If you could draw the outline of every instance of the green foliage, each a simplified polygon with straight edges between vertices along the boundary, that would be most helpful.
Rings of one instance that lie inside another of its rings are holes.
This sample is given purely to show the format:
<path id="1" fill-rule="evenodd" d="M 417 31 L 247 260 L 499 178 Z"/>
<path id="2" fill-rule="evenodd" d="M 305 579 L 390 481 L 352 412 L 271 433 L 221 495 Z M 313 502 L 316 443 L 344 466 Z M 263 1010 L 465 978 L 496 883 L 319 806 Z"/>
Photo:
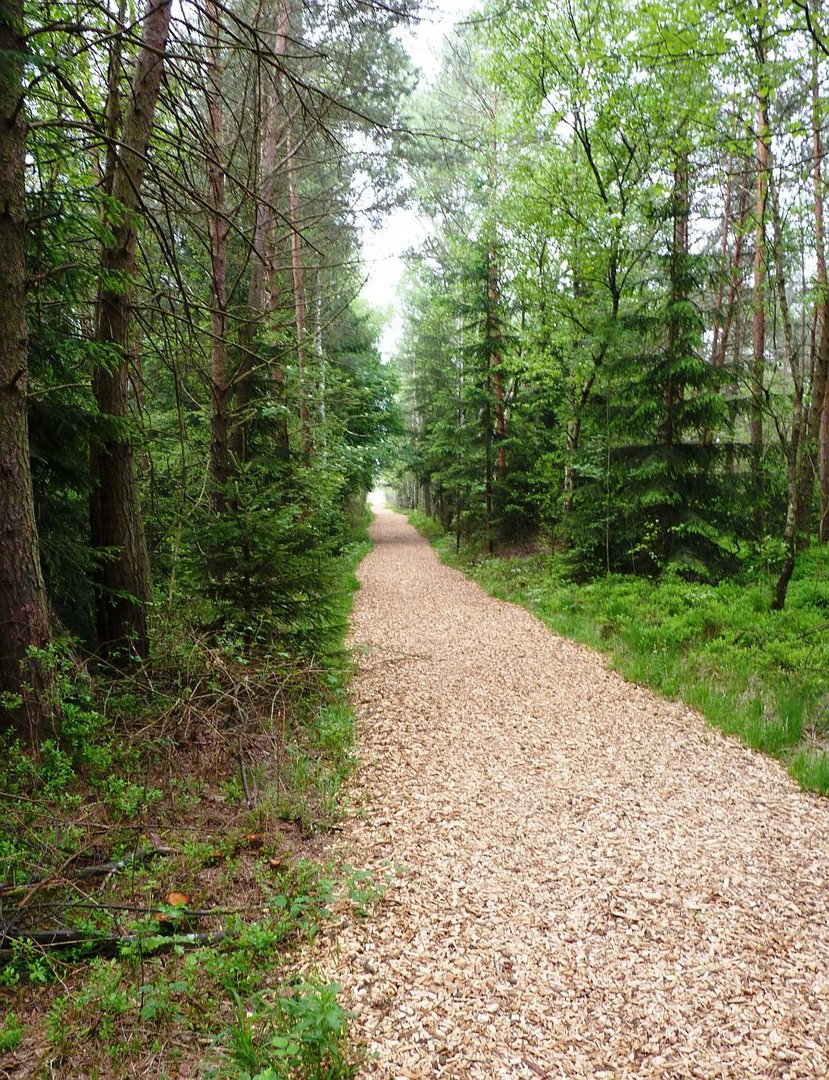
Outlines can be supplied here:
<path id="1" fill-rule="evenodd" d="M 582 578 L 611 571 L 715 582 L 738 571 L 740 546 L 782 529 L 785 517 L 787 456 L 791 451 L 792 373 L 778 341 L 767 330 L 761 388 L 751 370 L 749 275 L 746 257 L 732 263 L 753 224 L 734 218 L 739 194 L 735 168 L 753 160 L 756 131 L 734 115 L 750 116 L 759 78 L 769 92 L 771 141 L 801 140 L 809 129 L 806 85 L 769 35 L 768 55 L 759 68 L 750 23 L 732 13 L 645 1 L 571 10 L 526 0 L 504 20 L 496 4 L 489 4 L 482 19 L 455 32 L 436 91 L 417 101 L 419 127 L 441 132 L 441 139 L 418 150 L 415 195 L 434 223 L 433 238 L 411 259 L 405 294 L 406 330 L 398 359 L 409 442 L 398 461 L 399 502 L 433 514 L 445 529 L 453 524 L 457 548 L 549 538 L 568 548 L 571 568 Z M 784 282 L 795 319 L 814 311 L 815 286 L 800 281 L 800 254 L 812 250 L 813 211 L 794 193 L 801 181 L 784 168 Z M 504 387 L 506 437 L 495 426 L 494 340 Z M 780 300 L 769 280 L 765 292 L 765 325 L 778 324 Z M 753 453 L 750 423 L 762 427 L 762 453 Z M 449 131 L 462 149 L 448 161 L 443 141 Z M 721 240 L 709 225 L 720 218 L 728 227 Z M 796 362 L 809 369 L 802 340 Z M 785 16 L 767 12 L 770 28 Z M 802 35 L 803 21 L 786 32 Z"/>
<path id="2" fill-rule="evenodd" d="M 389 882 L 394 874 L 388 873 L 384 881 L 376 881 L 369 870 L 356 870 L 352 867 L 344 867 L 345 885 L 355 913 L 358 917 L 364 918 L 369 916 L 385 895 Z"/>
<path id="3" fill-rule="evenodd" d="M 262 996 L 252 1011 L 238 1004 L 236 1023 L 227 1031 L 231 1055 L 239 1070 L 233 1074 L 236 1080 L 343 1080 L 356 1074 L 356 1065 L 346 1049 L 348 1015 L 337 1002 L 338 985 L 324 985 L 315 981 L 303 981 L 290 988 L 290 992 L 271 1001 Z"/>
<path id="4" fill-rule="evenodd" d="M 439 522 L 418 510 L 414 510 L 407 513 L 407 517 L 409 521 L 425 538 L 434 543 L 436 541 L 444 537 L 446 531 Z"/>
<path id="5" fill-rule="evenodd" d="M 19 1045 L 27 1029 L 21 1022 L 18 1017 L 13 1011 L 9 1011 L 5 1015 L 0 1026 L 0 1054 L 13 1052 Z"/>

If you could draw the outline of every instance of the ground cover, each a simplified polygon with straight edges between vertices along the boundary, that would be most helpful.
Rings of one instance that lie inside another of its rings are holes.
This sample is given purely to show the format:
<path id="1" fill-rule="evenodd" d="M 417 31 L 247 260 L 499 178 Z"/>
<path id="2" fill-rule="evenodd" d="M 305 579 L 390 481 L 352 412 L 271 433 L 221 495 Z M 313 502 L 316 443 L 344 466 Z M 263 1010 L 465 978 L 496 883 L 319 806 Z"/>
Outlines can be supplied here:
<path id="1" fill-rule="evenodd" d="M 346 696 L 352 665 L 344 644 L 357 564 L 369 548 L 364 531 L 343 549 L 334 578 L 338 583 L 303 647 L 279 639 L 255 649 L 237 638 L 193 640 L 174 622 L 158 635 L 161 645 L 148 664 L 127 674 L 89 670 L 66 649 L 52 652 L 64 714 L 60 740 L 47 741 L 38 760 L 7 742 L 0 759 L 0 1075 L 17 1078 L 51 1075 L 86 1077 L 210 1077 L 219 1080 L 336 1077 L 352 1076 L 357 1056 L 348 1041 L 348 1015 L 338 1002 L 337 987 L 303 965 L 302 949 L 321 929 L 365 911 L 366 883 L 360 872 L 327 860 L 322 837 L 338 821 L 340 787 L 353 768 L 354 718 Z"/>

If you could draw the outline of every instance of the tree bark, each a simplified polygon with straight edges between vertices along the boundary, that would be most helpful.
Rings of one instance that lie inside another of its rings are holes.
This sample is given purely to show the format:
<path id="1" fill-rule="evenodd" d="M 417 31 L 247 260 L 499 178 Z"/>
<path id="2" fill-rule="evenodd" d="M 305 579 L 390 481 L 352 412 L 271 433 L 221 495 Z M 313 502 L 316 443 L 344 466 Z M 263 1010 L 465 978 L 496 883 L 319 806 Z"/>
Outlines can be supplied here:
<path id="1" fill-rule="evenodd" d="M 689 250 L 688 224 L 690 208 L 690 194 L 688 152 L 684 149 L 678 152 L 674 165 L 672 208 L 672 232 L 669 291 L 669 314 L 667 327 L 666 358 L 667 369 L 663 395 L 664 416 L 658 435 L 660 445 L 669 451 L 665 461 L 666 479 L 671 480 L 670 449 L 676 445 L 680 434 L 678 416 L 683 400 L 683 384 L 681 375 L 677 376 L 678 370 L 685 358 L 684 338 L 678 306 L 687 300 L 686 266 Z M 672 499 L 666 499 L 659 509 L 662 557 L 667 560 L 674 543 L 673 531 L 677 522 L 677 509 Z"/>
<path id="2" fill-rule="evenodd" d="M 819 446 L 819 474 L 820 496 L 819 526 L 818 535 L 820 544 L 825 543 L 829 535 L 829 379 L 826 384 L 820 421 Z"/>
<path id="3" fill-rule="evenodd" d="M 723 320 L 716 351 L 712 351 L 711 364 L 716 368 L 721 368 L 725 365 L 731 330 L 737 308 L 737 301 L 740 284 L 740 270 L 743 257 L 746 221 L 748 210 L 748 197 L 749 185 L 746 179 L 741 180 L 733 252 L 730 266 L 728 296 L 725 305 Z"/>
<path id="4" fill-rule="evenodd" d="M 297 184 L 296 151 L 292 119 L 289 115 L 286 127 L 285 141 L 289 196 L 289 219 L 291 234 L 291 258 L 296 336 L 296 350 L 299 385 L 299 405 L 303 455 L 307 463 L 310 459 L 312 451 L 312 440 L 310 414 L 308 399 L 308 380 L 305 344 L 306 326 L 305 293 L 303 275 L 299 205 Z"/>
<path id="5" fill-rule="evenodd" d="M 780 610 L 784 607 L 788 587 L 795 565 L 797 546 L 797 531 L 803 467 L 803 407 L 804 375 L 798 357 L 786 288 L 782 226 L 777 189 L 769 170 L 772 216 L 775 276 L 775 282 L 784 335 L 784 347 L 794 386 L 792 406 L 791 433 L 787 462 L 787 511 L 784 532 L 785 555 L 771 605 L 773 610 Z"/>
<path id="6" fill-rule="evenodd" d="M 753 495 L 755 507 L 754 521 L 757 534 L 761 534 L 764 526 L 762 468 L 763 446 L 763 417 L 765 330 L 765 211 L 769 155 L 768 136 L 767 93 L 763 85 L 765 58 L 765 24 L 760 22 L 756 57 L 760 66 L 757 93 L 756 180 L 755 199 L 755 247 L 753 264 L 754 284 L 753 311 L 753 354 L 751 376 L 751 406 L 750 413 L 751 471 Z"/>
<path id="7" fill-rule="evenodd" d="M 829 376 L 829 294 L 825 250 L 825 231 L 822 159 L 821 107 L 817 45 L 812 43 L 812 117 L 813 173 L 817 287 L 815 336 L 817 345 L 806 429 L 803 466 L 798 515 L 798 531 L 803 543 L 807 543 L 811 526 L 815 475 L 820 472 L 821 434 Z M 821 482 L 821 511 L 819 533 L 824 519 L 824 486 Z"/>
<path id="8" fill-rule="evenodd" d="M 48 605 L 40 563 L 30 466 L 27 411 L 28 341 L 26 309 L 25 214 L 25 119 L 23 110 L 22 63 L 24 49 L 22 0 L 9 0 L 0 11 L 0 242 L 0 452 L 0 692 L 13 695 L 15 703 L 0 707 L 0 728 L 11 726 L 25 743 L 35 746 L 54 731 L 58 719 L 56 707 L 49 701 L 53 678 L 44 664 L 26 657 L 30 648 L 43 649 L 51 641 Z"/>
<path id="9" fill-rule="evenodd" d="M 728 256 L 729 248 L 729 238 L 734 181 L 733 174 L 734 157 L 730 154 L 728 158 L 727 169 L 726 187 L 723 207 L 721 248 L 720 253 L 721 263 L 724 268 Z M 722 366 L 718 362 L 721 355 L 720 340 L 724 322 L 723 305 L 725 294 L 725 276 L 719 278 L 714 305 L 714 316 L 711 355 L 711 367 Z"/>
<path id="10" fill-rule="evenodd" d="M 681 360 L 682 336 L 676 311 L 676 306 L 687 299 L 687 291 L 684 284 L 685 270 L 683 264 L 688 255 L 688 221 L 690 208 L 688 158 L 687 152 L 683 152 L 676 159 L 673 179 L 674 187 L 672 203 L 673 229 L 670 269 L 669 315 L 667 331 L 667 352 L 669 369 L 664 392 L 665 417 L 659 434 L 660 444 L 669 448 L 675 445 L 677 436 L 677 412 L 682 403 L 682 388 L 675 378 L 672 370 L 676 361 Z"/>
<path id="11" fill-rule="evenodd" d="M 99 554 L 97 620 L 100 650 L 108 656 L 128 646 L 141 656 L 148 650 L 147 611 L 151 588 L 148 556 L 141 517 L 132 438 L 129 433 L 129 353 L 132 317 L 132 279 L 136 264 L 137 218 L 151 130 L 160 87 L 171 16 L 171 0 L 148 0 L 143 24 L 142 43 L 135 62 L 131 91 L 112 188 L 113 199 L 122 210 L 111 224 L 112 238 L 102 254 L 103 280 L 98 300 L 96 334 L 98 342 L 110 347 L 110 362 L 97 366 L 92 385 L 99 412 L 106 425 L 101 445 L 92 454 L 91 534 L 93 547 Z"/>
<path id="12" fill-rule="evenodd" d="M 748 178 L 745 171 L 740 177 L 737 216 L 734 228 L 734 243 L 729 265 L 727 297 L 723 300 L 725 280 L 721 281 L 718 291 L 716 305 L 718 309 L 724 303 L 724 307 L 716 318 L 711 356 L 711 366 L 717 370 L 722 370 L 726 365 L 732 330 L 736 322 L 736 330 L 734 336 L 734 362 L 735 370 L 739 365 L 741 338 L 741 320 L 737 318 L 741 280 L 741 272 L 745 242 L 746 222 L 748 214 L 749 186 Z M 730 213 L 726 210 L 723 225 L 723 260 L 728 256 L 728 240 Z M 729 422 L 729 438 L 726 467 L 730 470 L 731 464 L 733 437 L 733 418 Z M 706 427 L 701 438 L 705 445 L 711 445 L 714 433 L 710 427 Z M 729 189 L 728 204 L 734 201 Z"/>
<path id="13" fill-rule="evenodd" d="M 255 203 L 253 254 L 247 301 L 247 318 L 241 334 L 242 357 L 235 379 L 235 403 L 232 442 L 234 458 L 241 463 L 247 458 L 246 437 L 257 334 L 264 320 L 274 312 L 276 303 L 275 236 L 275 204 L 279 131 L 277 119 L 280 96 L 280 70 L 262 72 L 262 89 L 259 99 L 259 164 L 258 197 Z M 264 26 L 263 32 L 273 37 L 272 52 L 280 64 L 285 54 L 289 15 L 287 2 L 279 2 L 274 27 Z M 277 451 L 283 460 L 289 459 L 290 447 L 287 417 L 284 413 L 277 422 Z M 273 364 L 273 378 L 278 405 L 284 406 L 284 374 L 280 362 Z M 273 8 L 265 8 L 265 16 L 269 16 Z"/>
<path id="14" fill-rule="evenodd" d="M 227 341 L 227 312 L 228 224 L 225 191 L 222 79 L 219 12 L 216 0 L 206 0 L 205 9 L 207 47 L 206 51 L 207 67 L 206 100 L 208 118 L 206 154 L 210 196 L 209 227 L 211 266 L 211 358 L 210 367 L 211 415 L 210 472 L 212 482 L 211 501 L 215 513 L 222 514 L 226 506 L 226 491 L 231 472 L 229 441 L 229 402 L 230 388 Z"/>

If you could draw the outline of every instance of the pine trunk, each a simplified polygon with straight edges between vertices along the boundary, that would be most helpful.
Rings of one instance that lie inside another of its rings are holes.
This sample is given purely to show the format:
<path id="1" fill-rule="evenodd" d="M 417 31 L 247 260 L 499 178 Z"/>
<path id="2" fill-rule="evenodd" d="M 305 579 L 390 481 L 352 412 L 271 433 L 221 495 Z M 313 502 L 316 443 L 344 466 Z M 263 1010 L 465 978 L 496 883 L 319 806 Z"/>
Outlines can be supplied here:
<path id="1" fill-rule="evenodd" d="M 720 256 L 721 263 L 724 268 L 728 258 L 729 246 L 729 239 L 734 182 L 733 175 L 734 160 L 733 155 L 729 155 L 727 166 L 726 186 L 723 209 L 722 224 L 722 234 Z M 725 275 L 719 277 L 714 304 L 714 319 L 711 352 L 711 365 L 716 368 L 721 354 L 720 340 L 722 335 L 724 320 Z"/>
<path id="2" fill-rule="evenodd" d="M 819 540 L 821 544 L 826 542 L 829 537 L 829 379 L 825 389 L 820 422 L 819 447 L 819 474 L 820 496 L 819 527 Z"/>
<path id="3" fill-rule="evenodd" d="M 829 295 L 825 251 L 824 203 L 822 173 L 822 158 L 821 107 L 817 47 L 814 43 L 812 50 L 812 115 L 813 171 L 817 287 L 815 339 L 817 344 L 811 390 L 811 398 L 807 417 L 802 479 L 799 498 L 798 531 L 802 543 L 806 544 L 811 530 L 815 475 L 820 472 L 821 435 L 829 373 Z M 821 496 L 825 489 L 821 483 Z M 824 515 L 821 509 L 821 524 Z"/>
<path id="4" fill-rule="evenodd" d="M 241 334 L 242 355 L 235 381 L 235 403 L 232 441 L 234 458 L 242 463 L 247 457 L 246 436 L 256 354 L 256 338 L 263 321 L 274 312 L 276 303 L 276 274 L 274 256 L 276 177 L 279 136 L 277 118 L 280 101 L 281 70 L 263 71 L 262 87 L 259 97 L 259 173 L 255 206 L 253 254 L 247 301 L 247 318 Z M 278 6 L 275 25 L 263 27 L 263 32 L 273 37 L 273 55 L 281 63 L 285 53 L 289 16 L 288 4 L 283 0 Z M 287 416 L 282 412 L 277 422 L 277 448 L 280 458 L 288 460 L 290 449 Z M 284 406 L 284 374 L 280 363 L 275 361 L 272 368 L 277 404 Z M 268 19 L 273 8 L 265 8 L 262 15 Z"/>
<path id="5" fill-rule="evenodd" d="M 148 649 L 147 610 L 151 589 L 148 557 L 142 522 L 132 440 L 129 434 L 130 347 L 132 315 L 132 291 L 130 284 L 136 265 L 137 219 L 151 129 L 160 86 L 171 17 L 171 0 L 148 0 L 143 25 L 141 49 L 137 55 L 119 155 L 113 179 L 112 196 L 123 211 L 111 225 L 112 239 L 102 255 L 103 282 L 98 299 L 96 337 L 101 344 L 110 347 L 111 363 L 97 367 L 92 386 L 100 414 L 107 424 L 101 444 L 92 454 L 91 543 L 101 557 L 97 581 L 99 589 L 97 620 L 101 653 L 109 656 L 127 647 L 144 656 Z"/>
<path id="6" fill-rule="evenodd" d="M 746 179 L 741 184 L 736 230 L 729 279 L 729 287 L 717 354 L 711 358 L 713 364 L 717 369 L 725 366 L 731 332 L 737 310 L 741 279 L 741 266 L 743 258 L 745 231 L 748 208 L 749 185 Z"/>
<path id="7" fill-rule="evenodd" d="M 768 129 L 766 101 L 762 88 L 758 93 L 756 161 L 755 218 L 755 247 L 753 264 L 754 282 L 753 313 L 753 354 L 751 376 L 751 405 L 749 426 L 750 430 L 752 487 L 755 510 L 755 530 L 759 536 L 764 527 L 762 467 L 763 449 L 763 419 L 765 356 L 765 211 L 768 165 L 768 152 L 767 135 Z"/>
<path id="8" fill-rule="evenodd" d="M 40 663 L 25 659 L 30 648 L 43 649 L 50 641 L 48 606 L 40 564 L 30 465 L 27 414 L 28 344 L 26 306 L 24 165 L 25 157 L 25 122 L 22 108 L 23 0 L 8 0 L 0 14 L 0 174 L 0 325 L 0 546 L 0 691 L 20 699 L 20 703 L 0 711 L 0 727 L 11 726 L 24 742 L 36 747 L 52 730 L 57 721 L 56 710 L 50 705 L 51 675 Z"/>
<path id="9" fill-rule="evenodd" d="M 291 257 L 296 337 L 296 351 L 299 386 L 299 405 L 303 455 L 307 463 L 310 459 L 312 451 L 312 440 L 310 414 L 308 399 L 308 383 L 306 349 L 306 312 L 301 243 L 300 219 L 296 160 L 297 150 L 294 137 L 292 118 L 289 117 L 286 126 L 286 156 L 288 180 Z"/>
<path id="10" fill-rule="evenodd" d="M 775 282 L 784 335 L 784 348 L 794 387 L 791 424 L 791 436 L 787 460 L 787 511 L 784 532 L 785 557 L 772 600 L 772 609 L 781 610 L 784 606 L 790 581 L 795 565 L 797 546 L 797 531 L 804 459 L 803 410 L 804 377 L 795 340 L 786 287 L 782 224 L 776 185 L 773 180 L 773 174 L 769 170 L 773 233 Z"/>
<path id="11" fill-rule="evenodd" d="M 210 366 L 211 416 L 210 471 L 212 481 L 211 502 L 216 513 L 222 514 L 226 506 L 226 489 L 231 473 L 229 442 L 229 402 L 230 386 L 228 366 L 227 321 L 228 223 L 225 194 L 222 82 L 219 30 L 220 24 L 217 0 L 207 0 L 205 7 L 207 47 L 207 79 L 206 94 L 208 121 L 206 155 L 210 197 L 209 226 L 211 269 L 211 362 Z"/>

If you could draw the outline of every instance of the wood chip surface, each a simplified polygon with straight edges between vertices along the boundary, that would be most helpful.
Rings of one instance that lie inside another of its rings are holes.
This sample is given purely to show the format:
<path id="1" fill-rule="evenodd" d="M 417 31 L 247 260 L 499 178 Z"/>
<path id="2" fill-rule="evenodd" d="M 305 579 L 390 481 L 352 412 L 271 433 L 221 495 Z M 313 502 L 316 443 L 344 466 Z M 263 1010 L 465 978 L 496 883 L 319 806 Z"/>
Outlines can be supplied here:
<path id="1" fill-rule="evenodd" d="M 711 731 L 697 714 L 621 680 L 596 653 L 553 635 L 539 620 L 517 606 L 497 601 L 438 560 L 429 545 L 397 514 L 380 510 L 371 531 L 376 546 L 362 565 L 351 635 L 360 666 L 353 694 L 360 721 L 360 766 L 352 790 L 351 816 L 337 842 L 337 855 L 381 881 L 398 867 L 382 903 L 369 919 L 349 921 L 332 941 L 321 942 L 315 964 L 343 986 L 343 1002 L 356 1013 L 351 1030 L 368 1048 L 361 1076 L 394 1078 L 641 1077 L 676 1078 L 829 1077 L 829 802 L 800 792 L 779 765 Z"/>

